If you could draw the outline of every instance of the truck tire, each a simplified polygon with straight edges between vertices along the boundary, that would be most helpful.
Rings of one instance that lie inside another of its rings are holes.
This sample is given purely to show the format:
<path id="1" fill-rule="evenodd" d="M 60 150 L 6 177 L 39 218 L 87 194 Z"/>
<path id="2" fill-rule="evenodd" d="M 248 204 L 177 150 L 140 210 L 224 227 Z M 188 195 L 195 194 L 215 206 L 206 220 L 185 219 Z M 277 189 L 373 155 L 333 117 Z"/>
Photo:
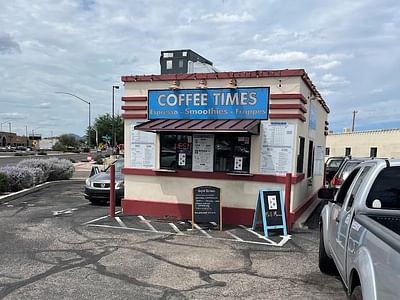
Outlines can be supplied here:
<path id="1" fill-rule="evenodd" d="M 326 274 L 335 274 L 337 270 L 333 260 L 328 256 L 326 252 L 324 243 L 323 230 L 322 226 L 321 225 L 320 232 L 319 252 L 319 267 L 320 271 Z"/>
<path id="2" fill-rule="evenodd" d="M 350 298 L 350 300 L 361 300 L 363 299 L 361 287 L 360 285 L 359 285 L 354 288 Z"/>

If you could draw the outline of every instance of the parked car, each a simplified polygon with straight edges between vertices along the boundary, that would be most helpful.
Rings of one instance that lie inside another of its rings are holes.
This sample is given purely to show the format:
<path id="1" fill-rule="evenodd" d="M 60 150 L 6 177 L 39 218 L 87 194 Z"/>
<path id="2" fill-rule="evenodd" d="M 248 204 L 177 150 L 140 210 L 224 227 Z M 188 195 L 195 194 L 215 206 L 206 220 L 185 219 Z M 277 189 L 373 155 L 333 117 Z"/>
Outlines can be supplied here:
<path id="1" fill-rule="evenodd" d="M 325 165 L 325 180 L 326 186 L 328 186 L 330 181 L 331 181 L 334 176 L 345 159 L 344 155 L 340 157 L 329 157 L 326 162 Z"/>
<path id="2" fill-rule="evenodd" d="M 90 177 L 86 179 L 85 190 L 85 198 L 94 204 L 98 204 L 105 203 L 109 202 L 110 190 L 110 166 L 103 171 L 92 171 Z M 124 166 L 124 159 L 119 159 L 113 162 L 115 166 L 115 178 L 116 204 L 119 206 L 124 195 L 124 177 L 121 171 Z"/>
<path id="3" fill-rule="evenodd" d="M 334 188 L 320 190 L 318 196 L 329 200 L 322 210 L 320 220 L 319 267 L 323 273 L 339 273 L 351 299 L 399 299 L 400 295 L 400 175 L 400 160 L 373 159 L 362 163 L 355 167 L 333 197 Z"/>
<path id="4" fill-rule="evenodd" d="M 328 185 L 328 187 L 339 188 L 350 173 L 354 168 L 364 161 L 370 160 L 372 158 L 364 157 L 345 157 L 339 168 Z"/>

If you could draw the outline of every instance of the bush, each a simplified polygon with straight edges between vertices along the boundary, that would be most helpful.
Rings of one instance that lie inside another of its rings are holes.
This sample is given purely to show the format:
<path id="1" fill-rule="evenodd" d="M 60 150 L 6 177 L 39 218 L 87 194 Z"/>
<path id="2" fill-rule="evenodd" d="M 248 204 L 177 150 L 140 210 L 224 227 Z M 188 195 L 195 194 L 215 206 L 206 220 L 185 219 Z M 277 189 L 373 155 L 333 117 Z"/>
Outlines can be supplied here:
<path id="1" fill-rule="evenodd" d="M 20 161 L 17 165 L 17 167 L 22 168 L 28 168 L 33 169 L 38 168 L 42 170 L 44 175 L 40 176 L 42 181 L 43 182 L 47 181 L 50 173 L 50 166 L 49 159 L 41 159 L 33 158 L 31 159 L 27 159 Z"/>
<path id="2" fill-rule="evenodd" d="M 104 158 L 104 156 L 100 155 L 98 155 L 94 157 L 94 160 L 96 164 L 103 164 Z"/>
<path id="3" fill-rule="evenodd" d="M 86 147 L 84 148 L 83 149 L 84 154 L 85 153 L 89 153 L 90 152 L 90 148 Z"/>
<path id="4" fill-rule="evenodd" d="M 25 168 L 21 168 L 14 166 L 8 166 L 6 167 L 0 168 L 0 173 L 4 173 L 7 177 L 8 185 L 8 190 L 12 192 L 18 191 L 23 189 L 28 188 L 34 185 L 34 175 L 31 169 Z"/>
<path id="5" fill-rule="evenodd" d="M 6 174 L 2 173 L 0 173 L 0 193 L 7 192 L 8 190 L 8 179 Z"/>
<path id="6" fill-rule="evenodd" d="M 36 154 L 41 155 L 47 155 L 47 152 L 43 151 L 40 151 Z"/>
<path id="7" fill-rule="evenodd" d="M 56 142 L 56 144 L 52 147 L 53 149 L 51 150 L 60 151 L 66 151 L 66 146 L 65 146 L 61 143 L 60 142 Z"/>
<path id="8" fill-rule="evenodd" d="M 65 159 L 51 158 L 47 160 L 49 164 L 50 168 L 49 175 L 47 179 L 48 181 L 63 180 L 70 179 L 72 176 L 74 171 L 74 167 L 71 161 Z"/>
<path id="9" fill-rule="evenodd" d="M 32 173 L 34 178 L 34 184 L 37 185 L 45 182 L 47 178 L 46 179 L 44 171 L 40 168 L 30 168 L 29 171 L 30 169 Z"/>

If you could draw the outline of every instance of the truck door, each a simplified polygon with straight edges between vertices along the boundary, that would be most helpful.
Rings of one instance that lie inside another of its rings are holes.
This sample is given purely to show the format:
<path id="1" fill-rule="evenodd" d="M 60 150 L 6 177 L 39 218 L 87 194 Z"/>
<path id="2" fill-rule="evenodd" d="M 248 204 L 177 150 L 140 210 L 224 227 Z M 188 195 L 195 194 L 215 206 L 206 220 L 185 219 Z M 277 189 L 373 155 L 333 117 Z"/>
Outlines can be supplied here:
<path id="1" fill-rule="evenodd" d="M 347 262 L 347 258 L 346 251 L 348 243 L 348 238 L 351 225 L 354 213 L 353 204 L 362 183 L 371 167 L 370 166 L 366 166 L 362 168 L 358 168 L 355 178 L 353 181 L 354 182 L 350 187 L 345 197 L 345 200 L 341 211 L 338 217 L 339 221 L 336 227 L 337 232 L 336 235 L 336 248 L 335 252 L 340 263 L 340 268 L 339 272 L 343 272 L 342 275 L 346 274 L 345 269 Z"/>
<path id="2" fill-rule="evenodd" d="M 347 217 L 348 213 L 343 208 L 344 204 L 351 186 L 361 168 L 358 167 L 352 171 L 340 188 L 336 196 L 330 212 L 330 217 L 329 224 L 331 225 L 329 231 L 329 239 L 331 242 L 331 252 L 334 260 L 335 260 L 338 271 L 343 274 L 344 267 L 344 262 L 341 255 L 345 248 L 345 236 L 343 236 L 343 229 L 341 229 L 342 225 Z"/>

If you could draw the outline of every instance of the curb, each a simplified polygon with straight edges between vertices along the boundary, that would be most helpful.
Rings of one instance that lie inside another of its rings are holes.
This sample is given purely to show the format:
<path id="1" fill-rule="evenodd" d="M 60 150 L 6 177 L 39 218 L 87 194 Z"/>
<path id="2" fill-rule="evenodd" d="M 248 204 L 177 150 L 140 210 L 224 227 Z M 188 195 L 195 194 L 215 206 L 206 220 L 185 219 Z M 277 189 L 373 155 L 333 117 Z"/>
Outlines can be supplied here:
<path id="1" fill-rule="evenodd" d="M 77 183 L 84 182 L 85 179 L 76 178 L 76 179 L 63 180 L 46 182 L 36 186 L 16 192 L 7 195 L 1 196 L 0 197 L 0 204 L 2 204 L 5 202 L 12 201 L 19 198 L 41 190 L 49 186 L 63 184 L 67 182 L 72 182 Z"/>

